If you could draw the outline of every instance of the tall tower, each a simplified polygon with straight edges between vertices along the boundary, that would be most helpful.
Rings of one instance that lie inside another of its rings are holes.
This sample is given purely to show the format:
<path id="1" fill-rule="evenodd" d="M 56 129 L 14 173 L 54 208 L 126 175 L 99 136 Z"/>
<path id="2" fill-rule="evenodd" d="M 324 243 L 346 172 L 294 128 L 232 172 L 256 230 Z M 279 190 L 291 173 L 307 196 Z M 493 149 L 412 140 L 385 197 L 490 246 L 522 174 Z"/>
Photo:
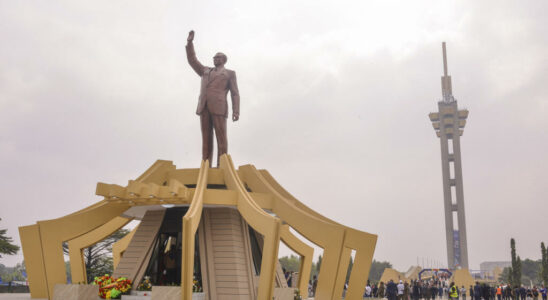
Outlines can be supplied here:
<path id="1" fill-rule="evenodd" d="M 469 111 L 465 109 L 459 111 L 456 99 L 453 97 L 452 90 L 451 78 L 448 74 L 446 51 L 446 47 L 445 42 L 442 43 L 443 55 L 444 75 L 441 79 L 442 91 L 442 100 L 438 102 L 438 112 L 430 113 L 429 116 L 437 135 L 440 139 L 441 149 L 442 172 L 446 231 L 448 266 L 451 269 L 463 268 L 468 269 L 468 260 L 466 227 L 463 188 L 462 169 L 460 145 L 460 137 L 463 133 Z"/>

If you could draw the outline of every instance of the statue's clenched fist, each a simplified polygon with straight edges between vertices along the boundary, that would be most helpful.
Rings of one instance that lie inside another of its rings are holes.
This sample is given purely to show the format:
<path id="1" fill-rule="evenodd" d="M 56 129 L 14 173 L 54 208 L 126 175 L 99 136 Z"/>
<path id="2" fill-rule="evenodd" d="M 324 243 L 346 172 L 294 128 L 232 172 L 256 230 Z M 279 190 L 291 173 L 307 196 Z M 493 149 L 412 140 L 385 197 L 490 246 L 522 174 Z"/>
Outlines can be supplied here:
<path id="1" fill-rule="evenodd" d="M 192 29 L 189 33 L 187 40 L 187 42 L 192 42 L 194 38 L 194 32 Z"/>

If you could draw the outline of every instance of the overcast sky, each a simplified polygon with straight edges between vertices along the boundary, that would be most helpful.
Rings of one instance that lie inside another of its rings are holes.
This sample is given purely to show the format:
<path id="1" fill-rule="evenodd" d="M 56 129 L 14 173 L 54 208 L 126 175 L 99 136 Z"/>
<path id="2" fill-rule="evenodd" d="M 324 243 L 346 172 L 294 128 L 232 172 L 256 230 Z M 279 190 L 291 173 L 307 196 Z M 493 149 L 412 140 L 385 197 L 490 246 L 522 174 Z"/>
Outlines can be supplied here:
<path id="1" fill-rule="evenodd" d="M 269 171 L 284 187 L 304 203 L 333 220 L 379 236 L 374 258 L 391 262 L 401 271 L 425 257 L 446 263 L 446 250 L 439 141 L 428 118 L 441 98 L 442 41 L 447 41 L 449 72 L 453 79 L 453 92 L 460 107 L 471 111 L 461 140 L 469 258 L 472 270 L 484 261 L 509 260 L 509 238 L 516 237 L 518 254 L 523 258 L 540 258 L 540 241 L 548 242 L 547 210 L 548 180 L 548 1 L 530 1 L 138 1 L 0 1 L 0 192 L 0 225 L 20 245 L 17 227 L 65 215 L 101 200 L 94 194 L 97 181 L 125 185 L 144 171 L 157 159 L 171 160 L 180 168 L 199 168 L 201 153 L 199 118 L 195 113 L 200 80 L 187 64 L 184 47 L 189 29 L 196 30 L 195 45 L 199 60 L 211 66 L 214 53 L 220 50 L 228 55 L 227 67 L 236 71 L 241 95 L 241 121 L 228 124 L 229 150 L 236 165 L 250 164 Z M 22 261 L 22 255 L 1 257 L 0 263 L 10 266 Z"/>

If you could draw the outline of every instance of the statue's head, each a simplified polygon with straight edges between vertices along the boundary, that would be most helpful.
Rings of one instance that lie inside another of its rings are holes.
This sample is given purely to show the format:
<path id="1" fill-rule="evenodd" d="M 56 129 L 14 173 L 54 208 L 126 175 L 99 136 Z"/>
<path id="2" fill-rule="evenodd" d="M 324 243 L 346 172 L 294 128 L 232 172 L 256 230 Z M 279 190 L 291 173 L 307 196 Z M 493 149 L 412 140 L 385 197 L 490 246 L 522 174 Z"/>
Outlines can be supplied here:
<path id="1" fill-rule="evenodd" d="M 227 57 L 224 53 L 218 52 L 218 54 L 217 52 L 213 58 L 214 65 L 217 67 L 222 66 L 227 62 Z"/>

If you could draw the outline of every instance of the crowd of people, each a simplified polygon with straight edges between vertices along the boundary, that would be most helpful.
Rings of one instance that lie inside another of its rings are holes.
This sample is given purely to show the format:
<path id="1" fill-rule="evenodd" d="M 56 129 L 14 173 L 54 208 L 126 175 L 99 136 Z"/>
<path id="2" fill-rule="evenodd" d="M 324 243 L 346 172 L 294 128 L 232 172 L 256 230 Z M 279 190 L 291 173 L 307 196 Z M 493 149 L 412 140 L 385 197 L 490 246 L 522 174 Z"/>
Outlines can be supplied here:
<path id="1" fill-rule="evenodd" d="M 506 284 L 495 285 L 481 284 L 477 281 L 474 286 L 467 287 L 463 286 L 458 287 L 454 282 L 449 283 L 447 280 L 436 280 L 427 281 L 413 280 L 409 282 L 401 280 L 397 283 L 391 280 L 387 283 L 381 282 L 377 284 L 367 284 L 364 294 L 364 298 L 386 298 L 389 300 L 417 300 L 421 299 L 428 300 L 442 299 L 459 300 L 538 300 L 547 300 L 547 288 L 543 285 L 539 287 L 535 286 L 528 287 L 524 286 L 520 286 L 512 287 Z"/>
<path id="2" fill-rule="evenodd" d="M 389 300 L 433 300 L 437 299 L 462 300 L 547 300 L 547 289 L 544 285 L 527 287 L 523 285 L 513 287 L 508 284 L 488 285 L 490 284 L 476 282 L 475 285 L 467 287 L 463 286 L 458 286 L 453 282 L 449 282 L 448 277 L 437 276 L 432 279 L 426 280 L 411 280 L 410 282 L 401 280 L 397 283 L 392 280 L 386 283 L 382 282 L 375 284 L 368 283 L 365 288 L 363 298 L 386 298 Z M 314 297 L 318 281 L 318 277 L 314 275 L 309 282 L 308 297 Z M 343 295 L 343 299 L 349 285 L 345 284 Z M 291 286 L 291 277 L 286 274 L 289 286 Z"/>

